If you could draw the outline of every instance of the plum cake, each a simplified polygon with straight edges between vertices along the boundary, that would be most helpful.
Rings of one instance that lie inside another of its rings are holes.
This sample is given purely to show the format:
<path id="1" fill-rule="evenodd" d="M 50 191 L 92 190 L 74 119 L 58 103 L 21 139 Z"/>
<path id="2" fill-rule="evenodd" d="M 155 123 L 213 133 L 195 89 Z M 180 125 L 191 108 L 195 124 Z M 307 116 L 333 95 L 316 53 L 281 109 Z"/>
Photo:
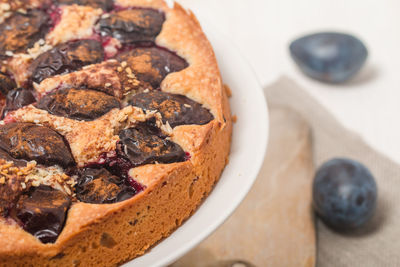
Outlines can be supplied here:
<path id="1" fill-rule="evenodd" d="M 228 161 L 232 128 L 227 92 L 222 82 L 213 50 L 194 15 L 177 4 L 156 0 L 0 0 L 0 266 L 116 266 L 142 254 L 181 225 L 196 209 L 213 188 Z"/>

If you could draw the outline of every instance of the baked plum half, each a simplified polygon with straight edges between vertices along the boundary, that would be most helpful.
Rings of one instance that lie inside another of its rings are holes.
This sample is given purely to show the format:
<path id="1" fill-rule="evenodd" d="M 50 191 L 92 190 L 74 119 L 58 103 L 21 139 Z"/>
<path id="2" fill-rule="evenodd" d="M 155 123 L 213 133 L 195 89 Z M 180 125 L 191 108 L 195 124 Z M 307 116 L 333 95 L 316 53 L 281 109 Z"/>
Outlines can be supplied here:
<path id="1" fill-rule="evenodd" d="M 135 78 L 144 84 L 154 89 L 159 88 L 161 83 L 169 73 L 178 72 L 189 66 L 185 60 L 174 53 L 163 48 L 152 46 L 154 47 L 144 47 L 134 48 L 120 54 L 115 58 L 120 62 L 126 62 L 126 66 L 130 69 L 135 76 Z M 124 72 L 128 72 L 126 68 Z M 129 87 L 129 84 L 125 85 Z"/>
<path id="2" fill-rule="evenodd" d="M 122 201 L 128 199 L 133 196 L 137 193 L 135 189 L 129 185 L 125 184 L 125 180 L 116 176 L 112 174 L 107 170 L 103 168 L 96 169 L 94 168 L 85 168 L 79 171 L 78 182 L 75 188 L 77 197 L 80 201 L 88 203 L 95 203 L 99 204 L 106 203 L 113 203 Z"/>
<path id="3" fill-rule="evenodd" d="M 4 108 L 6 104 L 6 97 L 10 91 L 17 87 L 17 86 L 13 79 L 10 78 L 6 73 L 0 72 L 0 110 L 4 110 Z"/>
<path id="4" fill-rule="evenodd" d="M 56 75 L 66 74 L 80 69 L 84 66 L 102 62 L 104 59 L 104 51 L 101 43 L 95 40 L 79 40 L 75 41 L 72 41 L 58 45 L 52 49 L 42 54 L 33 61 L 28 70 L 32 73 L 30 80 L 33 82 L 39 83 L 49 77 Z"/>
<path id="5" fill-rule="evenodd" d="M 2 159 L 9 162 L 13 162 L 14 165 L 18 167 L 25 167 L 27 165 L 27 161 L 23 159 L 16 159 L 12 157 L 5 151 L 1 149 L 0 150 L 0 159 Z"/>
<path id="6" fill-rule="evenodd" d="M 69 167 L 75 165 L 74 160 L 69 148 L 69 147 L 63 137 L 55 131 L 47 127 L 29 123 L 18 122 L 14 123 L 10 123 L 0 126 L 0 148 L 7 152 L 12 157 L 16 159 L 34 160 L 41 164 L 48 166 L 55 165 L 59 165 L 63 167 Z"/>
<path id="7" fill-rule="evenodd" d="M 120 140 L 117 144 L 116 151 L 105 153 L 102 155 L 97 163 L 92 163 L 86 167 L 97 169 L 104 168 L 114 175 L 121 178 L 138 192 L 143 190 L 143 186 L 130 178 L 128 174 L 130 169 L 141 165 L 159 163 L 166 163 L 181 162 L 186 160 L 186 154 L 179 145 L 167 139 L 167 138 L 155 124 L 155 120 L 148 120 L 150 121 L 140 123 L 134 127 L 123 130 L 119 132 L 119 136 Z"/>
<path id="8" fill-rule="evenodd" d="M 149 123 L 140 123 L 135 127 L 122 130 L 119 134 L 120 140 L 124 154 L 129 159 L 133 166 L 137 166 L 152 163 L 168 163 L 185 161 L 185 153 L 179 145 L 169 140 L 163 135 L 158 127 Z"/>
<path id="9" fill-rule="evenodd" d="M 58 0 L 54 1 L 58 4 L 63 5 L 70 5 L 74 4 L 87 6 L 91 6 L 95 8 L 100 8 L 104 10 L 105 11 L 109 11 L 113 8 L 114 2 L 113 4 L 113 0 Z"/>
<path id="10" fill-rule="evenodd" d="M 13 111 L 35 102 L 36 102 L 36 100 L 31 90 L 24 88 L 16 88 L 10 91 L 9 91 L 6 97 L 6 104 L 3 110 L 2 115 L 3 119 L 10 111 Z"/>
<path id="11" fill-rule="evenodd" d="M 23 229 L 38 238 L 42 243 L 54 243 L 62 230 L 66 219 L 67 211 L 71 203 L 71 200 L 68 195 L 60 191 L 44 185 L 40 185 L 39 187 L 32 187 L 29 193 L 21 196 L 16 205 L 11 211 L 10 213 L 13 218 L 22 225 Z"/>
<path id="12" fill-rule="evenodd" d="M 173 94 L 155 90 L 146 93 L 142 93 L 134 95 L 128 100 L 128 104 L 141 108 L 144 110 L 158 110 L 162 116 L 162 119 L 164 123 L 168 122 L 171 127 L 190 124 L 204 125 L 213 120 L 213 116 L 208 109 L 205 108 L 200 104 L 183 95 Z"/>
<path id="13" fill-rule="evenodd" d="M 140 42 L 153 42 L 157 36 L 161 31 L 165 18 L 164 14 L 154 9 L 142 8 L 134 8 L 132 9 L 126 9 L 119 11 L 110 13 L 109 15 L 100 19 L 99 23 L 100 32 L 102 36 L 110 36 L 116 38 L 123 44 L 128 44 Z"/>
<path id="14" fill-rule="evenodd" d="M 14 80 L 10 78 L 7 74 L 0 72 L 0 93 L 4 95 L 5 96 L 13 89 L 17 87 L 17 85 Z"/>
<path id="15" fill-rule="evenodd" d="M 40 9 L 45 10 L 45 9 L 50 7 L 53 3 L 51 2 L 54 0 L 0 0 L 0 4 L 8 4 L 9 6 L 9 11 L 26 10 L 36 8 L 40 6 Z"/>
<path id="16" fill-rule="evenodd" d="M 22 53 L 35 44 L 39 40 L 45 37 L 51 26 L 51 20 L 48 14 L 40 10 L 29 10 L 25 13 L 17 12 L 0 24 L 0 56 L 4 57 L 11 55 L 8 53 Z"/>
<path id="17" fill-rule="evenodd" d="M 70 89 L 59 89 L 41 98 L 37 105 L 38 108 L 48 111 L 51 114 L 78 120 L 90 121 L 100 117 L 107 113 L 114 108 L 120 108 L 120 104 L 117 98 L 108 95 L 102 92 L 93 90 L 68 88 Z"/>

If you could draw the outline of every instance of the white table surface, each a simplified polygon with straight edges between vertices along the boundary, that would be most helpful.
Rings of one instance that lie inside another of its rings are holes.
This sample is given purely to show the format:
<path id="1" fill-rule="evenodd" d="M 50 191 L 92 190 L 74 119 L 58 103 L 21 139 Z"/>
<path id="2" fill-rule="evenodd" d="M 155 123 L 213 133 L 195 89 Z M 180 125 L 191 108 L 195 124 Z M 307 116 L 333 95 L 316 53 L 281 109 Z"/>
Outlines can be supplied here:
<path id="1" fill-rule="evenodd" d="M 217 29 L 229 36 L 254 69 L 262 85 L 268 85 L 284 74 L 295 80 L 328 109 L 348 128 L 356 132 L 373 147 L 400 164 L 400 30 L 400 0 L 236 0 L 179 0 L 183 5 L 192 9 L 199 18 L 213 22 Z M 300 73 L 289 56 L 288 47 L 290 41 L 303 34 L 325 30 L 333 30 L 353 33 L 365 42 L 369 50 L 369 58 L 361 72 L 351 81 L 342 85 L 328 85 L 312 80 Z"/>

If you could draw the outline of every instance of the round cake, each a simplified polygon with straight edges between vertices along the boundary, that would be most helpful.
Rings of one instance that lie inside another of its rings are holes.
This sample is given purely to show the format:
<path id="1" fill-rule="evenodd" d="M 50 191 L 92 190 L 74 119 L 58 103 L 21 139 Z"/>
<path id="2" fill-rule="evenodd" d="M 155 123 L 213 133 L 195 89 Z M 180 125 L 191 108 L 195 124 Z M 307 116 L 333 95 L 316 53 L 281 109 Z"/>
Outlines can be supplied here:
<path id="1" fill-rule="evenodd" d="M 194 15 L 177 4 L 156 0 L 0 0 L 0 102 L 1 110 L 0 133 L 0 266 L 116 266 L 142 254 L 181 225 L 196 209 L 213 188 L 228 161 L 232 129 L 228 98 L 229 91 L 223 84 L 213 50 Z"/>

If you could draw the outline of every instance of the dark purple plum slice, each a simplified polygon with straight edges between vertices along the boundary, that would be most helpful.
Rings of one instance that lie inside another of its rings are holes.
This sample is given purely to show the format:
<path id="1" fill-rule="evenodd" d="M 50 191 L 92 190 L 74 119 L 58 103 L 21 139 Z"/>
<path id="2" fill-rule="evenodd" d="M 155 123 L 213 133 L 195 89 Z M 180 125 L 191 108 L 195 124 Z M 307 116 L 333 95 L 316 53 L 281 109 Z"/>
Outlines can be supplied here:
<path id="1" fill-rule="evenodd" d="M 160 85 L 163 80 L 169 73 L 181 71 L 187 67 L 188 65 L 186 61 L 174 53 L 162 48 L 156 47 L 141 47 L 139 48 L 134 48 L 129 51 L 122 53 L 117 56 L 117 60 L 121 62 L 126 62 L 128 66 L 139 81 L 147 83 L 156 90 Z"/>
<path id="2" fill-rule="evenodd" d="M 156 37 L 161 31 L 163 23 L 165 19 L 164 14 L 156 10 L 141 8 L 136 8 L 132 9 L 126 9 L 116 12 L 110 13 L 108 17 L 102 18 L 99 22 L 101 36 L 111 36 L 117 39 L 124 44 L 130 43 L 154 41 Z"/>
<path id="3" fill-rule="evenodd" d="M 76 41 L 72 41 L 59 45 L 48 51 L 42 54 L 33 61 L 29 68 L 32 74 L 31 79 L 34 82 L 39 83 L 43 80 L 51 76 L 69 73 L 81 69 L 83 66 L 102 62 L 104 59 L 104 51 L 101 43 L 95 40 L 78 40 Z"/>
<path id="4" fill-rule="evenodd" d="M 7 74 L 0 72 L 0 93 L 4 95 L 5 96 L 13 89 L 17 87 L 17 86 L 14 80 L 11 79 Z"/>
<path id="5" fill-rule="evenodd" d="M 103 168 L 99 169 L 85 168 L 86 169 L 80 170 L 78 182 L 75 188 L 77 197 L 80 201 L 88 203 L 95 203 L 99 204 L 106 203 L 113 203 L 122 201 L 127 199 L 133 196 L 137 193 L 134 188 L 130 186 L 125 184 L 123 179 L 111 174 L 110 172 Z"/>
<path id="6" fill-rule="evenodd" d="M 213 116 L 208 109 L 205 108 L 200 104 L 182 95 L 173 94 L 155 90 L 147 93 L 142 93 L 132 96 L 128 103 L 134 106 L 139 107 L 145 110 L 156 110 L 160 112 L 164 123 L 168 122 L 171 127 L 190 124 L 204 125 L 213 120 Z"/>
<path id="7" fill-rule="evenodd" d="M 27 10 L 35 8 L 40 7 L 41 10 L 45 10 L 47 8 L 51 5 L 53 0 L 0 0 L 0 4 L 6 3 L 9 4 L 10 8 L 9 10 L 12 11 L 23 10 Z"/>
<path id="8" fill-rule="evenodd" d="M 100 8 L 106 11 L 110 11 L 113 7 L 114 3 L 113 4 L 113 0 L 56 0 L 55 2 L 59 4 L 66 5 L 70 5 L 75 4 L 80 5 L 91 6 L 95 8 Z"/>
<path id="9" fill-rule="evenodd" d="M 83 89 L 80 90 L 71 88 L 69 89 L 61 89 L 51 93 L 41 98 L 37 105 L 38 108 L 45 110 L 54 115 L 61 116 L 73 119 L 89 121 L 100 117 L 107 113 L 114 108 L 120 108 L 120 103 L 116 98 L 99 91 Z"/>
<path id="10" fill-rule="evenodd" d="M 27 165 L 27 161 L 22 159 L 16 159 L 12 157 L 5 151 L 1 149 L 0 150 L 0 159 L 2 159 L 8 161 L 13 162 L 15 166 L 21 167 L 25 167 Z"/>
<path id="11" fill-rule="evenodd" d="M 5 52 L 19 53 L 24 52 L 35 44 L 39 39 L 44 38 L 51 26 L 51 21 L 49 16 L 44 12 L 40 10 L 29 10 L 26 14 L 24 13 L 17 12 L 0 24 L 0 56 L 7 56 Z"/>
<path id="12" fill-rule="evenodd" d="M 68 167 L 74 165 L 74 161 L 68 145 L 62 136 L 50 128 L 29 123 L 16 122 L 3 125 L 0 126 L 0 148 L 7 152 L 12 157 L 16 159 L 34 160 L 41 164 L 48 166 L 57 164 L 63 167 Z"/>
<path id="13" fill-rule="evenodd" d="M 56 190 L 48 186 L 42 185 L 34 189 L 27 195 L 23 195 L 18 202 L 11 214 L 16 220 L 22 224 L 23 229 L 35 236 L 43 243 L 54 243 L 62 230 L 66 219 L 67 211 L 71 203 L 71 199 L 64 193 L 58 190 Z"/>
<path id="14" fill-rule="evenodd" d="M 33 103 L 37 101 L 36 100 L 31 90 L 30 90 L 23 88 L 16 88 L 8 92 L 6 99 L 6 105 L 3 110 L 3 119 L 7 114 L 8 112 L 16 110 L 25 106 Z"/>
<path id="15" fill-rule="evenodd" d="M 148 123 L 140 123 L 135 127 L 122 130 L 119 134 L 120 139 L 120 143 L 122 146 L 122 150 L 126 156 L 134 166 L 155 163 L 168 163 L 185 161 L 185 153 L 179 145 L 167 139 L 158 128 Z"/>

